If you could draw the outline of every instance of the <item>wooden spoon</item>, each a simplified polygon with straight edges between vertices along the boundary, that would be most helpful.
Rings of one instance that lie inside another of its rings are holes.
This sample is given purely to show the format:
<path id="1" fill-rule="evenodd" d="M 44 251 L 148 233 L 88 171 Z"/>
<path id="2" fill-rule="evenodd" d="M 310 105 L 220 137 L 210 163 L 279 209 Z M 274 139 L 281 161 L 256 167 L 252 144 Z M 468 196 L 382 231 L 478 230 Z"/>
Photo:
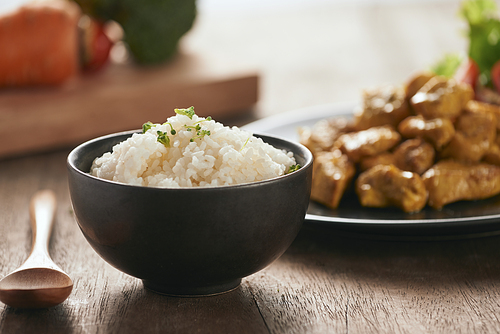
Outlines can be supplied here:
<path id="1" fill-rule="evenodd" d="M 20 267 L 0 281 L 0 300 L 11 307 L 22 308 L 43 308 L 57 305 L 65 300 L 71 292 L 73 287 L 73 283 L 69 276 L 60 269 L 51 259 L 48 250 L 48 246 L 56 209 L 56 198 L 53 192 L 49 190 L 38 191 L 32 198 L 30 205 L 30 211 L 32 234 L 32 249 L 30 254 L 26 261 Z"/>

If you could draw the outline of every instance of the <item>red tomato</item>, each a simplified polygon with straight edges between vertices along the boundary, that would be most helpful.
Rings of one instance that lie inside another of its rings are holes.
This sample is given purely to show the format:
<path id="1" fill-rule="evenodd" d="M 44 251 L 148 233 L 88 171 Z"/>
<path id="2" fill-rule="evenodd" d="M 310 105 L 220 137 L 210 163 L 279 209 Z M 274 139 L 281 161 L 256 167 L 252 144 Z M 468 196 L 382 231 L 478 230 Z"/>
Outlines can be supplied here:
<path id="1" fill-rule="evenodd" d="M 87 52 L 88 58 L 84 64 L 84 71 L 89 72 L 94 72 L 100 69 L 107 63 L 109 56 L 110 51 L 113 44 L 107 36 L 104 31 L 104 24 L 101 23 L 92 19 L 91 24 L 89 30 L 90 37 L 87 45 L 85 46 L 88 48 Z"/>
<path id="2" fill-rule="evenodd" d="M 491 79 L 495 88 L 498 93 L 500 93 L 500 60 L 494 64 L 494 65 L 491 71 Z"/>
<path id="3" fill-rule="evenodd" d="M 480 71 L 478 66 L 474 60 L 469 57 L 466 61 L 461 64 L 457 71 L 455 75 L 455 79 L 459 82 L 466 83 L 468 84 L 475 90 Z"/>

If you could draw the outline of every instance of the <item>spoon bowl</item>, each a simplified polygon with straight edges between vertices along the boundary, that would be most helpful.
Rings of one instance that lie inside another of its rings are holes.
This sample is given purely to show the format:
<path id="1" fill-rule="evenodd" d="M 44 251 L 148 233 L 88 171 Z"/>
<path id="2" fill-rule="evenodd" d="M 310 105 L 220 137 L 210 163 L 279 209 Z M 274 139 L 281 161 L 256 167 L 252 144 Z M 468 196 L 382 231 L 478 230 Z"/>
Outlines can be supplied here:
<path id="1" fill-rule="evenodd" d="M 48 190 L 44 190 L 36 193 L 33 197 L 30 204 L 30 212 L 32 232 L 32 251 L 28 258 L 21 267 L 16 270 L 5 277 L 0 281 L 0 301 L 12 307 L 21 308 L 43 308 L 57 305 L 64 301 L 70 294 L 73 287 L 73 283 L 70 277 L 59 268 L 51 259 L 48 250 L 48 244 L 54 220 L 56 205 L 56 198 L 53 192 Z"/>
<path id="2" fill-rule="evenodd" d="M 64 301 L 71 293 L 73 284 L 70 278 L 65 273 L 49 268 L 30 268 L 11 273 L 0 282 L 0 300 L 11 307 L 22 308 L 43 308 L 57 305 Z"/>

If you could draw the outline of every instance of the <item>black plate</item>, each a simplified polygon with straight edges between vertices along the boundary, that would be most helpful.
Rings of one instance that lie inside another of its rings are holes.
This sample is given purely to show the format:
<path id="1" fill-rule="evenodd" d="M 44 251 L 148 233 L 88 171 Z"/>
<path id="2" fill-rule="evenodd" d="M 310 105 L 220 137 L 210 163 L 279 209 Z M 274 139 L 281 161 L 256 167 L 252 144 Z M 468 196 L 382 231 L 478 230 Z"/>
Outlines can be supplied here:
<path id="1" fill-rule="evenodd" d="M 420 213 L 408 214 L 397 209 L 383 208 L 367 208 L 360 205 L 355 194 L 351 191 L 346 193 L 337 210 L 333 210 L 314 202 L 310 203 L 306 219 L 307 224 L 319 227 L 325 227 L 346 233 L 361 236 L 380 238 L 402 237 L 410 239 L 442 239 L 472 237 L 500 234 L 500 195 L 485 200 L 475 201 L 462 201 L 447 205 L 441 210 L 436 210 L 426 206 Z M 321 119 L 342 116 L 351 117 L 355 103 L 323 105 L 283 113 L 259 120 L 243 127 L 245 130 L 276 135 L 293 140 L 298 140 L 297 128 L 303 126 L 311 126 Z"/>

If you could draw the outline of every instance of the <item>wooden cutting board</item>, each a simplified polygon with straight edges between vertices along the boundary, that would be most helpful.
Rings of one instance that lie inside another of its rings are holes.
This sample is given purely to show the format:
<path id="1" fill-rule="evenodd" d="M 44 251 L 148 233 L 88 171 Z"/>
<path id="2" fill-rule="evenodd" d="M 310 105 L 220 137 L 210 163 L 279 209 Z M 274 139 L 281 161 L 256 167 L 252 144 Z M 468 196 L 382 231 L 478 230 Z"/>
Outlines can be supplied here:
<path id="1" fill-rule="evenodd" d="M 175 59 L 163 66 L 146 68 L 127 64 L 112 64 L 101 72 L 93 75 L 82 76 L 60 87 L 0 90 L 0 159 L 2 158 L 74 145 L 101 135 L 139 128 L 147 121 L 161 123 L 174 114 L 173 109 L 194 106 L 197 114 L 203 116 L 211 116 L 215 119 L 237 113 L 248 112 L 257 101 L 258 95 L 258 75 L 256 71 L 227 64 L 220 64 L 213 60 L 196 55 L 179 54 Z"/>

